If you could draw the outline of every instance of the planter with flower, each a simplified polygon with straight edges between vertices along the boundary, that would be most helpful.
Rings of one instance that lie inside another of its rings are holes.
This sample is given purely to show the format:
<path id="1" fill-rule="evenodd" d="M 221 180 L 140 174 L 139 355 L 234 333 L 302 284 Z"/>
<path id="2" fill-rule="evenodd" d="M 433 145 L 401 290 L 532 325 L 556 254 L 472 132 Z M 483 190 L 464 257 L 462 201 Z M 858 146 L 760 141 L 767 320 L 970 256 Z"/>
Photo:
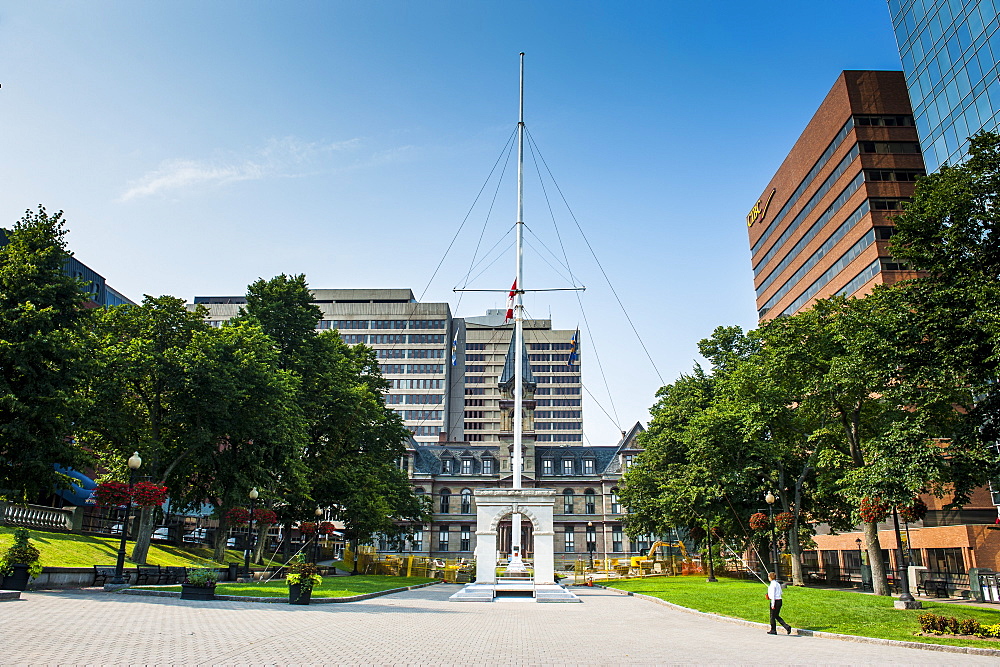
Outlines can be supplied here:
<path id="1" fill-rule="evenodd" d="M 185 581 L 182 585 L 181 599 L 190 600 L 210 600 L 214 599 L 216 585 L 219 580 L 219 575 L 216 570 L 208 568 L 192 569 L 188 574 Z"/>
<path id="2" fill-rule="evenodd" d="M 305 605 L 309 604 L 314 586 L 321 584 L 323 579 L 319 572 L 318 566 L 314 563 L 307 562 L 304 555 L 300 555 L 296 561 L 290 566 L 286 580 L 289 586 L 289 604 Z"/>
<path id="3" fill-rule="evenodd" d="M 38 576 L 42 569 L 39 550 L 30 543 L 28 530 L 23 527 L 16 527 L 13 533 L 14 543 L 0 557 L 0 589 L 24 591 L 30 579 Z"/>

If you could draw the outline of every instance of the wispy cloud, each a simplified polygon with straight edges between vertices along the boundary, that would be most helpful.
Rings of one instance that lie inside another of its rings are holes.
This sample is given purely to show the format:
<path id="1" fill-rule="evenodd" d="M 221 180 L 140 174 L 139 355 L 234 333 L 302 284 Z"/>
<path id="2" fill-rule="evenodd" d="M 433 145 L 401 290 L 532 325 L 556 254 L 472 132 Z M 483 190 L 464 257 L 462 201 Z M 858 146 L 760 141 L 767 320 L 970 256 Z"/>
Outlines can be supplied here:
<path id="1" fill-rule="evenodd" d="M 293 177 L 300 174 L 303 167 L 322 163 L 334 154 L 348 153 L 362 145 L 360 139 L 331 143 L 306 142 L 293 137 L 268 140 L 265 145 L 248 156 L 231 156 L 227 158 L 211 160 L 177 159 L 165 160 L 156 168 L 130 183 L 119 199 L 123 202 L 150 196 L 180 192 L 199 187 L 220 186 L 235 182 L 259 180 L 275 177 Z"/>

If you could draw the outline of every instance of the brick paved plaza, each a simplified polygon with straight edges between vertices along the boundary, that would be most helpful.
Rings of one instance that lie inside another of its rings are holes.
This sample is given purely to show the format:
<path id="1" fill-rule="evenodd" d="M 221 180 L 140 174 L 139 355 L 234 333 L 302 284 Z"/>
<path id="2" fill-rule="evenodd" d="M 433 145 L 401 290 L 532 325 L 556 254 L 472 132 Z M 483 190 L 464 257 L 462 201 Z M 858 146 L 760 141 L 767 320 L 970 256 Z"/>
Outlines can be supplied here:
<path id="1" fill-rule="evenodd" d="M 584 604 L 538 604 L 526 599 L 509 599 L 488 603 L 455 603 L 446 601 L 456 586 L 439 585 L 361 602 L 297 607 L 281 604 L 214 602 L 183 602 L 177 599 L 115 595 L 94 591 L 25 593 L 22 601 L 0 603 L 0 664 L 361 664 L 674 664 L 678 663 L 773 664 L 998 664 L 997 658 L 861 644 L 820 638 L 764 634 L 761 630 L 678 612 L 650 602 L 598 589 L 580 590 Z M 794 623 L 794 606 L 785 617 Z"/>

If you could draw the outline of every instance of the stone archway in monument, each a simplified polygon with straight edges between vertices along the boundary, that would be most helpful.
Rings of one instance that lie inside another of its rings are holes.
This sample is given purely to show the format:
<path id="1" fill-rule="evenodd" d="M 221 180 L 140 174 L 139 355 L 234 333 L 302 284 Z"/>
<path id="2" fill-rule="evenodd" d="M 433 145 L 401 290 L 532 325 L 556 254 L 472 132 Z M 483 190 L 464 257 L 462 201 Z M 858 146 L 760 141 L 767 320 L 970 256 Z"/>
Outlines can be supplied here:
<path id="1" fill-rule="evenodd" d="M 553 509 L 556 491 L 552 489 L 476 489 L 475 494 L 477 506 L 476 584 L 496 584 L 497 537 L 501 522 L 514 514 L 519 514 L 531 523 L 534 542 L 533 581 L 535 585 L 554 585 L 554 540 Z"/>

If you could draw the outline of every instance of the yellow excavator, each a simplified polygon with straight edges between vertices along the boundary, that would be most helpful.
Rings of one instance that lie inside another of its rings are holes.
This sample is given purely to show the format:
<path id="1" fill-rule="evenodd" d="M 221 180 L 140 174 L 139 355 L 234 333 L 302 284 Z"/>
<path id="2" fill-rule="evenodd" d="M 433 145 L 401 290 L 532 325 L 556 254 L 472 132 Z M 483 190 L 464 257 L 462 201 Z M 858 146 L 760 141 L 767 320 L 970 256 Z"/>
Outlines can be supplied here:
<path id="1" fill-rule="evenodd" d="M 646 556 L 635 556 L 631 557 L 631 568 L 637 571 L 648 570 L 652 569 L 655 559 L 657 549 L 661 547 L 670 547 L 679 549 L 682 557 L 682 561 L 689 561 L 689 556 L 683 541 L 675 541 L 677 542 L 659 541 L 654 542 Z"/>

